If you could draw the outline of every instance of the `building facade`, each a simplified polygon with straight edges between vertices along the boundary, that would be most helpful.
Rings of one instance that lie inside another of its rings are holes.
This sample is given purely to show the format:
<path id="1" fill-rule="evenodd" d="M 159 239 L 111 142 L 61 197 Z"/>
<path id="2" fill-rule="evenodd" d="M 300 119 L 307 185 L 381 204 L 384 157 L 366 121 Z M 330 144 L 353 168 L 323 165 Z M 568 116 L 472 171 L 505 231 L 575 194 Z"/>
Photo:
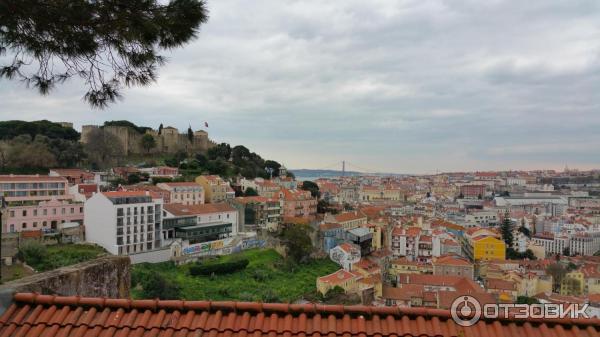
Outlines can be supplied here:
<path id="1" fill-rule="evenodd" d="M 84 219 L 86 230 L 86 237 L 87 241 L 98 244 L 114 255 L 132 255 L 157 249 L 162 247 L 162 213 L 163 201 L 161 197 L 144 191 L 116 191 L 96 194 L 86 201 L 84 208 Z"/>

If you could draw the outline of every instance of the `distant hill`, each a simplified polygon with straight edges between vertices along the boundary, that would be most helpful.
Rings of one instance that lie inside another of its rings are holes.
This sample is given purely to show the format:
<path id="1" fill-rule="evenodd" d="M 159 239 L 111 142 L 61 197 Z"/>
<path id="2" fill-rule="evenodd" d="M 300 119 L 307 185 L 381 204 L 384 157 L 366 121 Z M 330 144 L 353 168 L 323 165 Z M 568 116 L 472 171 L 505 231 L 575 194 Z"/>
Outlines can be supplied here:
<path id="1" fill-rule="evenodd" d="M 319 178 L 329 178 L 342 176 L 343 172 L 338 170 L 324 170 L 302 169 L 294 169 L 290 170 L 298 180 L 311 180 Z M 350 171 L 346 171 L 345 174 L 347 176 L 353 176 L 362 175 L 362 172 Z"/>
<path id="2" fill-rule="evenodd" d="M 314 180 L 320 178 L 330 178 L 342 176 L 343 172 L 338 170 L 325 170 L 303 169 L 291 169 L 290 171 L 295 175 L 296 179 L 301 180 Z M 363 175 L 376 176 L 386 176 L 401 177 L 410 176 L 409 174 L 387 173 L 369 173 L 354 171 L 346 171 L 344 176 L 359 176 Z"/>

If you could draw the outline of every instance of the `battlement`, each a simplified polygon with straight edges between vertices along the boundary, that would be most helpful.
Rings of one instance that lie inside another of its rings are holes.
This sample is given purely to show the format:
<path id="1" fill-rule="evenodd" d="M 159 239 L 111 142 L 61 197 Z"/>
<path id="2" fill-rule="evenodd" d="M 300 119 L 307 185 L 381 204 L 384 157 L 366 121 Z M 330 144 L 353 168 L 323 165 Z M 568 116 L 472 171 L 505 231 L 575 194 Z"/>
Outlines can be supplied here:
<path id="1" fill-rule="evenodd" d="M 178 129 L 168 126 L 163 128 L 159 135 L 159 130 L 149 129 L 145 133 L 153 136 L 156 143 L 156 147 L 148 151 L 143 148 L 141 141 L 144 134 L 139 132 L 133 128 L 126 126 L 118 126 L 112 125 L 108 126 L 90 125 L 82 125 L 81 142 L 85 144 L 89 141 L 89 134 L 94 130 L 100 129 L 115 136 L 119 141 L 124 153 L 128 155 L 130 154 L 175 153 L 179 151 L 184 151 L 191 154 L 196 153 L 206 153 L 209 148 L 213 147 L 217 144 L 209 139 L 207 131 L 201 130 L 194 131 L 191 141 L 188 137 L 187 133 L 180 133 Z"/>

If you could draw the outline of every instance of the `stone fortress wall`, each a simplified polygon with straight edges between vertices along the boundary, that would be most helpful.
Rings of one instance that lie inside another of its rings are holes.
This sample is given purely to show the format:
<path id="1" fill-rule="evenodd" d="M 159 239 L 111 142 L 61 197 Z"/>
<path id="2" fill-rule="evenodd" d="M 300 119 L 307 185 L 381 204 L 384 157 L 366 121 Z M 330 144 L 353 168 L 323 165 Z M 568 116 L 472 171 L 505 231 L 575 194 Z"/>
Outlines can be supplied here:
<path id="1" fill-rule="evenodd" d="M 156 147 L 151 149 L 149 153 L 175 153 L 181 150 L 191 154 L 196 153 L 206 153 L 209 148 L 213 147 L 217 144 L 209 139 L 207 131 L 201 130 L 195 131 L 191 142 L 186 133 L 180 133 L 175 127 L 164 127 L 160 135 L 157 130 L 149 130 L 145 133 L 152 135 L 156 142 Z M 124 126 L 110 126 L 82 125 L 81 140 L 85 145 L 89 140 L 89 135 L 92 130 L 100 129 L 113 135 L 118 138 L 123 151 L 126 155 L 133 154 L 147 154 L 148 152 L 141 146 L 141 140 L 144 134 L 138 132 L 132 128 Z"/>

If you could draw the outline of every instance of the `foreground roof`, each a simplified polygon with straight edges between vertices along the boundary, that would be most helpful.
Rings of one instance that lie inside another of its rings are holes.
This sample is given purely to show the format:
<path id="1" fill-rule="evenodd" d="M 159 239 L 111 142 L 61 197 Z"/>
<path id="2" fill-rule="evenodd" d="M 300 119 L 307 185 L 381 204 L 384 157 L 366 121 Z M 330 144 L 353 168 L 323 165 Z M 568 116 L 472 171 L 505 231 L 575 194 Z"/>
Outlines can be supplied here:
<path id="1" fill-rule="evenodd" d="M 481 321 L 472 327 L 464 328 L 452 322 L 449 311 L 436 309 L 300 304 L 275 304 L 248 302 L 171 301 L 88 298 L 75 296 L 65 297 L 19 293 L 14 296 L 14 302 L 0 318 L 0 336 L 153 336 L 268 337 L 316 337 L 353 336 L 368 337 L 431 336 L 582 336 L 599 336 L 600 319 L 556 319 L 519 321 L 512 319 L 503 319 L 487 322 Z"/>

